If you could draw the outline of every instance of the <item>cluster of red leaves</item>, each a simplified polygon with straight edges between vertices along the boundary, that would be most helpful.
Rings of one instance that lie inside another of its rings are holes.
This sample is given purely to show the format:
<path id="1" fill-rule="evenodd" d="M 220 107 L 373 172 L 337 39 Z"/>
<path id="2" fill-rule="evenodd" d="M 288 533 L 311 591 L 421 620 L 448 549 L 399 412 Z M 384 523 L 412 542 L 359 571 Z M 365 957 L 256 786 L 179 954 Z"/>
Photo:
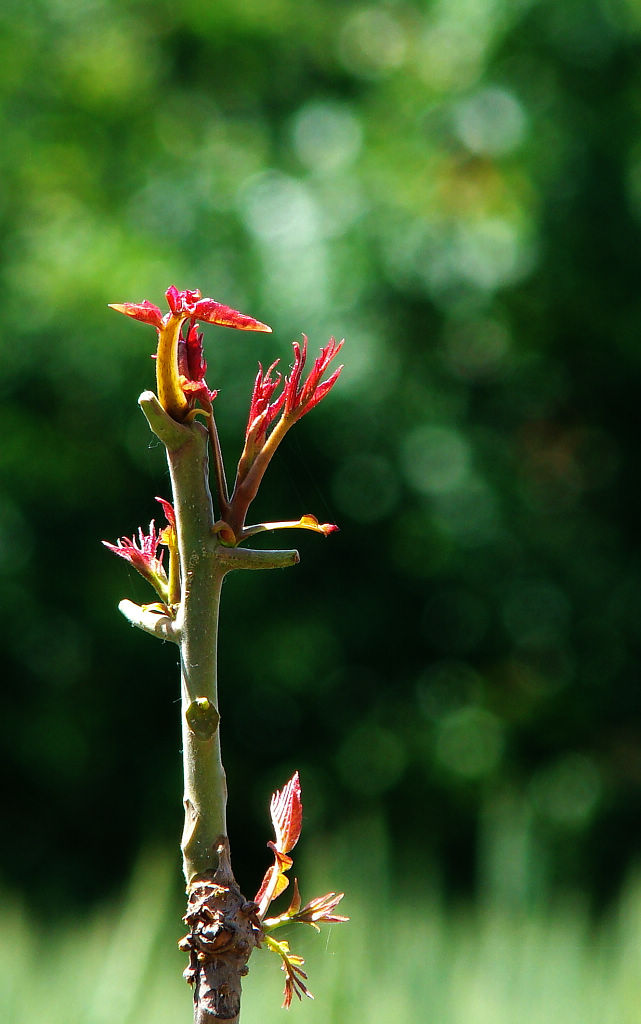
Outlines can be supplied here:
<path id="1" fill-rule="evenodd" d="M 327 345 L 322 349 L 304 383 L 300 383 L 307 355 L 307 338 L 304 334 L 302 348 L 297 341 L 293 343 L 295 359 L 293 367 L 285 387 L 285 414 L 298 420 L 320 402 L 331 389 L 341 373 L 342 366 L 338 367 L 323 383 L 322 377 L 329 365 L 339 353 L 343 345 L 343 340 L 337 343 L 332 337 Z"/>
<path id="2" fill-rule="evenodd" d="M 293 776 L 282 790 L 273 794 L 270 804 L 270 813 L 275 834 L 275 841 L 269 841 L 267 845 L 274 853 L 275 862 L 266 872 L 260 887 L 254 899 L 258 906 L 258 915 L 262 919 L 271 902 L 281 894 L 290 884 L 285 874 L 293 864 L 293 859 L 288 855 L 295 845 L 300 835 L 302 824 L 302 808 L 300 782 L 297 771 Z"/>
<path id="3" fill-rule="evenodd" d="M 245 449 L 241 458 L 245 475 L 265 445 L 269 429 L 280 416 L 281 434 L 314 407 L 326 396 L 338 379 L 343 367 L 339 366 L 324 382 L 322 378 L 329 365 L 341 350 L 343 343 L 331 338 L 321 351 L 303 384 L 301 379 L 307 356 L 307 338 L 304 334 L 302 347 L 297 341 L 293 341 L 294 363 L 280 395 L 272 402 L 273 397 L 281 383 L 282 376 L 279 372 L 274 376 L 279 360 L 274 361 L 264 374 L 260 363 L 251 399 L 246 432 Z"/>
<path id="4" fill-rule="evenodd" d="M 243 450 L 238 465 L 235 488 L 230 507 L 230 518 L 233 522 L 235 535 L 244 538 L 262 529 L 305 528 L 327 535 L 338 527 L 332 524 L 320 524 L 314 515 L 305 515 L 300 520 L 265 524 L 255 527 L 244 527 L 247 510 L 256 493 L 269 463 L 282 439 L 293 424 L 313 408 L 326 396 L 338 379 L 343 367 L 339 366 L 323 381 L 323 375 L 342 348 L 343 343 L 332 338 L 321 350 L 305 380 L 301 383 L 307 355 L 307 337 L 303 334 L 303 344 L 293 343 L 294 363 L 279 395 L 274 397 L 282 382 L 282 374 L 276 370 L 278 359 L 264 373 L 260 363 L 252 394 Z"/>
<path id="5" fill-rule="evenodd" d="M 124 559 L 152 585 L 164 602 L 168 600 L 168 577 L 163 564 L 164 549 L 159 550 L 160 545 L 169 547 L 175 532 L 176 522 L 174 509 L 170 502 L 160 497 L 155 499 L 162 505 L 168 525 L 160 530 L 156 530 L 154 519 L 149 523 L 149 532 L 145 534 L 142 528 L 138 528 L 138 536 L 119 538 L 115 544 L 103 540 L 103 545 Z"/>
<path id="6" fill-rule="evenodd" d="M 266 919 L 265 915 L 270 904 L 290 885 L 285 873 L 292 867 L 293 860 L 289 855 L 299 838 L 302 825 L 302 806 L 299 776 L 297 771 L 283 789 L 273 794 L 270 805 L 270 812 L 276 840 L 267 844 L 274 854 L 274 864 L 267 870 L 254 900 L 258 907 L 257 915 L 263 924 L 264 933 L 268 933 L 283 925 L 291 923 L 305 923 L 319 931 L 319 923 L 345 922 L 349 918 L 333 913 L 344 894 L 331 892 L 310 901 L 302 907 L 297 880 L 294 881 L 292 898 L 288 910 L 276 917 Z M 313 998 L 305 983 L 308 977 L 303 970 L 304 958 L 290 952 L 289 943 L 284 940 L 278 941 L 269 934 L 264 934 L 267 947 L 282 958 L 282 969 L 286 975 L 283 1006 L 289 1008 L 294 994 L 301 1000 L 303 994 Z"/>
<path id="7" fill-rule="evenodd" d="M 166 325 L 171 317 L 216 324 L 242 330 L 271 332 L 271 327 L 210 298 L 202 298 L 200 290 L 186 290 L 180 291 L 172 284 L 165 293 L 170 312 L 163 315 L 161 309 L 147 300 L 137 303 L 112 303 L 110 307 L 136 320 L 153 325 L 159 330 Z"/>
<path id="8" fill-rule="evenodd" d="M 304 334 L 302 344 L 293 341 L 294 360 L 289 375 L 284 378 L 276 369 L 280 360 L 273 362 L 265 372 L 260 364 L 251 397 L 243 450 L 238 465 L 234 493 L 228 498 L 220 459 L 221 475 L 219 501 L 221 517 L 216 530 L 223 542 L 232 546 L 261 530 L 283 528 L 303 528 L 327 535 L 337 528 L 332 524 L 320 524 L 314 515 L 305 515 L 300 520 L 245 526 L 247 511 L 256 494 L 266 469 L 278 445 L 291 426 L 320 402 L 335 384 L 342 370 L 340 365 L 323 380 L 325 373 L 342 348 L 343 341 L 338 342 L 333 338 L 322 348 L 307 376 L 303 379 L 308 340 Z M 198 330 L 197 323 L 211 323 L 248 331 L 271 332 L 271 327 L 210 298 L 203 298 L 199 290 L 178 290 L 173 284 L 165 293 L 170 312 L 163 314 L 160 308 L 147 300 L 136 303 L 111 304 L 111 308 L 141 322 L 155 326 L 159 339 L 158 359 L 161 351 L 160 340 L 175 337 L 179 327 L 177 351 L 173 349 L 175 390 L 166 391 L 166 407 L 179 419 L 196 412 L 198 403 L 204 413 L 211 414 L 216 391 L 210 389 L 205 380 L 207 366 L 203 350 L 203 335 Z M 174 401 L 176 391 L 185 397 Z M 275 396 L 282 382 L 283 386 L 279 396 Z"/>
<path id="9" fill-rule="evenodd" d="M 141 322 L 154 326 L 159 334 L 173 323 L 180 322 L 180 337 L 178 349 L 178 370 L 182 389 L 192 410 L 198 400 L 206 410 L 211 409 L 211 404 L 217 393 L 207 387 L 204 377 L 207 367 L 204 357 L 202 343 L 203 335 L 199 333 L 196 326 L 197 322 L 210 323 L 247 331 L 272 332 L 268 325 L 210 298 L 203 298 L 199 290 L 178 290 L 173 284 L 165 293 L 170 312 L 163 314 L 160 308 L 147 300 L 137 303 L 122 303 L 110 304 L 113 309 Z M 188 325 L 186 335 L 182 335 L 185 321 Z"/>

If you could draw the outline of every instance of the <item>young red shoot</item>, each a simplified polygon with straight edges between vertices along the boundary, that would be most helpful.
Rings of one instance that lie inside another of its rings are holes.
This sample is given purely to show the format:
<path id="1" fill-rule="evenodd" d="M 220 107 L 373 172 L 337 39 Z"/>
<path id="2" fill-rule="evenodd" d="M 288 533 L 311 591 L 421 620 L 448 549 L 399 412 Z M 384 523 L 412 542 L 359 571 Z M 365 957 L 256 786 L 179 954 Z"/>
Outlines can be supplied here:
<path id="1" fill-rule="evenodd" d="M 294 861 L 287 855 L 295 845 L 300 835 L 302 824 L 302 808 L 300 782 L 297 771 L 282 790 L 273 794 L 270 804 L 270 812 L 276 841 L 267 843 L 275 854 L 275 864 L 267 870 L 262 883 L 254 899 L 258 906 L 258 917 L 262 918 L 271 902 L 287 888 L 289 882 L 285 875 Z"/>
<path id="2" fill-rule="evenodd" d="M 245 522 L 248 509 L 255 497 L 268 465 L 282 439 L 293 424 L 318 404 L 329 392 L 336 382 L 343 368 L 339 365 L 326 380 L 322 379 L 331 362 L 336 358 L 344 343 L 331 338 L 322 349 L 306 379 L 301 383 L 307 355 L 307 337 L 303 334 L 303 345 L 293 341 L 294 363 L 278 398 L 272 400 L 281 382 L 281 373 L 276 373 L 277 359 L 264 374 L 260 364 L 251 399 L 244 446 L 238 465 L 235 486 L 225 524 L 238 543 L 262 529 L 294 528 L 298 526 L 328 535 L 335 527 L 326 523 L 320 528 L 314 516 L 305 516 L 300 520 L 246 527 Z"/>
<path id="3" fill-rule="evenodd" d="M 157 498 L 164 510 L 168 525 L 160 530 L 156 530 L 154 519 L 150 522 L 148 534 L 144 533 L 141 526 L 138 530 L 138 538 L 119 538 L 115 545 L 106 541 L 102 542 L 104 546 L 126 560 L 153 586 L 163 603 L 170 604 L 177 599 L 171 592 L 170 579 L 172 575 L 172 561 L 175 561 L 176 549 L 175 515 L 172 505 L 164 499 Z M 161 544 L 170 549 L 170 573 L 168 578 L 163 562 L 164 551 L 157 552 Z"/>
<path id="4" fill-rule="evenodd" d="M 169 415 L 181 422 L 194 412 L 197 399 L 202 401 L 205 411 L 210 412 L 213 393 L 204 384 L 205 363 L 202 354 L 201 338 L 195 330 L 195 322 L 210 323 L 247 331 L 271 332 L 270 326 L 210 298 L 202 298 L 199 290 L 179 290 L 173 285 L 165 292 L 170 311 L 164 315 L 158 307 L 146 300 L 139 303 L 110 303 L 112 308 L 132 318 L 155 327 L 158 335 L 158 345 L 156 355 L 156 372 L 159 401 Z M 182 327 L 187 320 L 189 324 L 186 339 L 182 334 Z M 182 366 L 179 354 L 181 342 L 187 351 L 183 351 Z"/>
<path id="5" fill-rule="evenodd" d="M 292 897 L 288 910 L 277 917 L 266 919 L 265 914 L 270 905 L 290 884 L 284 873 L 293 865 L 293 859 L 288 855 L 298 841 L 302 825 L 302 806 L 299 776 L 296 771 L 284 788 L 273 794 L 270 805 L 270 812 L 276 840 L 267 843 L 274 853 L 275 862 L 267 871 L 254 900 L 257 905 L 257 919 L 262 922 L 263 933 L 267 947 L 282 958 L 282 969 L 286 975 L 283 1007 L 289 1008 L 294 993 L 300 999 L 302 994 L 314 998 L 304 983 L 308 977 L 302 970 L 303 958 L 290 952 L 289 944 L 285 941 L 276 941 L 269 933 L 285 924 L 296 923 L 308 924 L 320 932 L 319 923 L 345 923 L 349 918 L 333 913 L 344 894 L 331 892 L 310 901 L 301 908 L 301 900 L 297 880 L 294 880 Z"/>

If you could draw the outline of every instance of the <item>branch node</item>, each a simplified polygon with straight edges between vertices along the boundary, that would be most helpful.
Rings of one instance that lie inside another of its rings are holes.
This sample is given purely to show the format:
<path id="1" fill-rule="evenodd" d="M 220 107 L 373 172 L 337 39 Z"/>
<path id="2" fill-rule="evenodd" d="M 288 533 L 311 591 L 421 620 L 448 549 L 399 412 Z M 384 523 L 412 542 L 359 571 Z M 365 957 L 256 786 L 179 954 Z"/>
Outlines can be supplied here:
<path id="1" fill-rule="evenodd" d="M 151 390 L 145 390 L 139 397 L 138 402 L 152 431 L 165 445 L 168 450 L 176 451 L 189 441 L 192 435 L 188 426 L 180 423 L 171 417 L 160 403 L 156 395 Z"/>
<path id="2" fill-rule="evenodd" d="M 188 706 L 185 712 L 186 719 L 190 730 L 198 739 L 206 741 L 212 739 L 218 728 L 220 717 L 218 710 L 206 697 L 196 697 Z"/>

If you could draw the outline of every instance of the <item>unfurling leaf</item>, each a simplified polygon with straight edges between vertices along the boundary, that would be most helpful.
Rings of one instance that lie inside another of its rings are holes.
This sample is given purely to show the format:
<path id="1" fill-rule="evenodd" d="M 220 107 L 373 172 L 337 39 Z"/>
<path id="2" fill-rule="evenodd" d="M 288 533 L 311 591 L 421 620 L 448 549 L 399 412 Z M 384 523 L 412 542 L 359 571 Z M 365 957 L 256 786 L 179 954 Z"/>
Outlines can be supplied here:
<path id="1" fill-rule="evenodd" d="M 323 896 L 311 900 L 302 908 L 290 915 L 290 920 L 308 924 L 320 932 L 317 922 L 334 923 L 348 922 L 349 918 L 345 916 L 331 913 L 344 897 L 344 893 L 329 892 Z"/>
<path id="2" fill-rule="evenodd" d="M 287 1009 L 291 1006 L 292 998 L 294 994 L 301 1000 L 303 994 L 312 1000 L 314 997 L 305 984 L 308 976 L 302 969 L 304 958 L 296 954 L 291 953 L 288 942 L 284 940 L 280 942 L 266 935 L 266 943 L 269 949 L 281 956 L 283 962 L 281 968 L 286 976 L 284 993 L 283 1008 Z"/>
<path id="3" fill-rule="evenodd" d="M 289 853 L 296 844 L 300 835 L 302 824 L 302 813 L 301 790 L 298 771 L 296 771 L 283 789 L 272 796 L 270 804 L 270 811 L 276 839 L 275 847 L 281 853 Z"/>
<path id="4" fill-rule="evenodd" d="M 289 883 L 284 873 L 292 866 L 293 860 L 287 855 L 295 845 L 300 835 L 302 823 L 302 806 L 299 776 L 297 770 L 284 788 L 273 794 L 270 804 L 270 811 L 276 842 L 271 841 L 267 844 L 274 852 L 274 864 L 267 870 L 254 900 L 258 906 L 258 917 L 262 919 L 272 901 L 286 889 Z"/>
<path id="5" fill-rule="evenodd" d="M 265 930 L 272 931 L 286 924 L 295 923 L 303 923 L 312 926 L 316 931 L 320 931 L 318 923 L 340 923 L 347 922 L 349 918 L 332 912 L 343 898 L 345 894 L 331 892 L 310 901 L 301 909 L 301 901 L 296 878 L 294 884 L 294 890 L 289 908 L 279 916 L 265 919 L 262 924 Z"/>

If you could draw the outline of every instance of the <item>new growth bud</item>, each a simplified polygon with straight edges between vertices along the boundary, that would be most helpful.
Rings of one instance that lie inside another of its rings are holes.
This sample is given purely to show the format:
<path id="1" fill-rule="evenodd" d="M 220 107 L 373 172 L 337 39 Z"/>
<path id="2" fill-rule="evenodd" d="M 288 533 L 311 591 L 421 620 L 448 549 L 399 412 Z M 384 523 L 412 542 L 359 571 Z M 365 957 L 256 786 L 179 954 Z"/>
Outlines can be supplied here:
<path id="1" fill-rule="evenodd" d="M 160 530 L 156 530 L 154 519 L 149 523 L 149 532 L 145 534 L 141 526 L 138 530 L 138 536 L 119 538 L 115 545 L 106 541 L 102 542 L 104 546 L 129 562 L 131 566 L 152 585 L 164 604 L 173 604 L 178 598 L 172 591 L 172 579 L 177 561 L 175 518 L 174 510 L 171 503 L 161 498 L 156 498 L 164 510 L 168 525 Z M 169 578 L 163 564 L 164 550 L 158 551 L 160 545 L 166 546 L 170 553 L 170 561 Z"/>
<path id="2" fill-rule="evenodd" d="M 284 925 L 294 923 L 310 924 L 317 932 L 319 923 L 339 923 L 348 921 L 347 917 L 332 913 L 345 894 L 331 892 L 310 901 L 302 909 L 297 880 L 294 881 L 292 898 L 288 909 L 277 917 L 265 919 L 265 913 L 270 905 L 290 884 L 284 873 L 293 865 L 293 859 L 288 855 L 299 840 L 302 823 L 302 807 L 299 775 L 296 771 L 284 788 L 271 796 L 270 811 L 276 840 L 268 843 L 269 848 L 274 852 L 275 862 L 267 871 L 254 900 L 257 905 L 257 916 L 261 922 L 267 947 L 281 957 L 281 967 L 286 975 L 283 1006 L 288 1009 L 295 993 L 300 1000 L 303 995 L 314 998 L 305 983 L 308 977 L 302 969 L 304 958 L 290 952 L 289 942 L 275 940 L 270 933 Z"/>
<path id="3" fill-rule="evenodd" d="M 202 337 L 195 328 L 196 322 L 211 323 L 246 331 L 271 332 L 270 326 L 210 298 L 202 298 L 199 290 L 179 290 L 173 285 L 165 292 L 170 311 L 164 315 L 158 307 L 146 300 L 139 303 L 109 304 L 112 308 L 132 318 L 157 327 L 158 345 L 156 355 L 156 371 L 159 400 L 166 412 L 181 423 L 195 412 L 197 400 L 207 413 L 211 410 L 211 402 L 216 393 L 209 390 L 204 381 L 206 366 L 202 352 Z M 182 331 L 185 321 L 190 322 L 185 337 Z"/>
<path id="4" fill-rule="evenodd" d="M 243 451 L 238 464 L 235 486 L 225 523 L 237 543 L 260 531 L 296 527 L 315 530 L 326 536 L 337 528 L 332 524 L 320 525 L 314 516 L 306 515 L 299 520 L 260 524 L 255 526 L 244 526 L 248 510 L 255 497 L 265 472 L 278 446 L 291 426 L 320 402 L 329 392 L 336 382 L 343 368 L 339 366 L 323 381 L 323 375 L 342 348 L 343 341 L 337 343 L 333 338 L 323 347 L 307 377 L 301 382 L 307 355 L 307 338 L 304 334 L 302 347 L 296 340 L 293 344 L 294 362 L 289 375 L 285 379 L 281 393 L 273 399 L 282 381 L 282 375 L 276 371 L 278 359 L 264 373 L 260 363 L 251 398 Z"/>

